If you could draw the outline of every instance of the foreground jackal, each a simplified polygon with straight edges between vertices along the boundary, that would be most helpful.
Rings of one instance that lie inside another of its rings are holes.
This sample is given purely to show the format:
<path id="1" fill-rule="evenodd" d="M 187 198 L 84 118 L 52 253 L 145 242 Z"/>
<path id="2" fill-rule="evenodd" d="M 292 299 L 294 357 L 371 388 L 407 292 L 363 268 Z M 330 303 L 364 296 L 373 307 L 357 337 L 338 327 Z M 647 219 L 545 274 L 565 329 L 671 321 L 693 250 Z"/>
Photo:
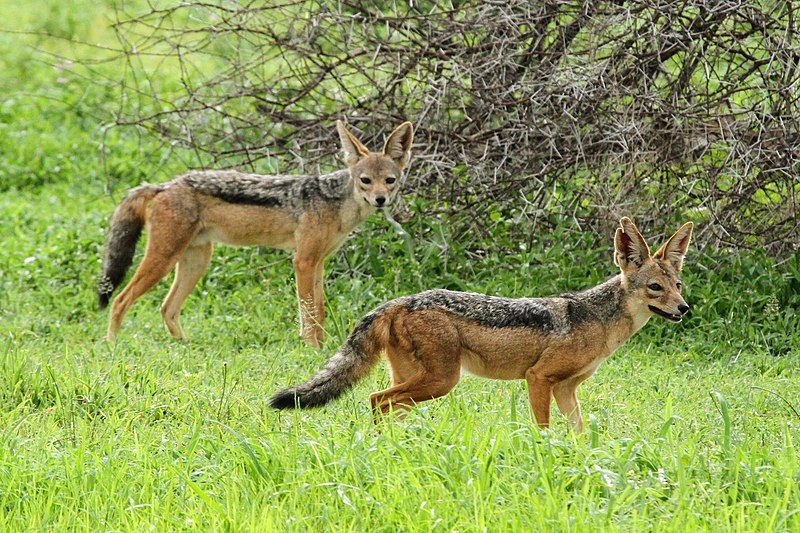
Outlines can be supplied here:
<path id="1" fill-rule="evenodd" d="M 161 185 L 146 185 L 133 189 L 117 207 L 111 219 L 107 236 L 98 293 L 101 308 L 106 306 L 113 291 L 120 284 L 132 262 L 136 244 L 143 227 L 147 226 L 148 240 L 144 257 L 131 280 L 115 299 L 111 308 L 107 336 L 113 340 L 129 307 L 177 265 L 175 279 L 161 309 L 168 330 L 175 338 L 186 338 L 179 320 L 182 305 L 209 264 L 214 242 L 238 246 L 261 245 L 295 251 L 294 262 L 301 323 L 301 336 L 310 345 L 318 347 L 323 338 L 323 260 L 344 242 L 350 232 L 378 208 L 388 207 L 395 195 L 402 172 L 409 162 L 414 130 L 410 122 L 403 123 L 389 135 L 381 152 L 371 152 L 337 120 L 337 128 L 348 169 L 321 176 L 268 176 L 229 171 L 193 171 Z"/>
<path id="2" fill-rule="evenodd" d="M 337 397 L 365 375 L 383 353 L 389 361 L 392 387 L 371 395 L 372 410 L 376 415 L 394 408 L 403 408 L 447 394 L 457 382 L 462 368 L 473 374 L 494 379 L 526 379 L 532 412 L 541 428 L 549 425 L 551 395 L 563 414 L 569 417 L 575 429 L 581 432 L 582 420 L 576 390 L 614 350 L 643 326 L 654 313 L 677 323 L 689 309 L 681 294 L 679 274 L 691 238 L 692 222 L 685 223 L 652 257 L 644 239 L 630 218 L 622 218 L 615 235 L 615 262 L 620 268 L 620 274 L 589 290 L 552 297 L 514 299 L 443 290 L 432 290 L 390 301 L 366 315 L 323 369 L 305 383 L 281 391 L 271 398 L 270 405 L 276 408 L 311 407 L 320 406 Z"/>

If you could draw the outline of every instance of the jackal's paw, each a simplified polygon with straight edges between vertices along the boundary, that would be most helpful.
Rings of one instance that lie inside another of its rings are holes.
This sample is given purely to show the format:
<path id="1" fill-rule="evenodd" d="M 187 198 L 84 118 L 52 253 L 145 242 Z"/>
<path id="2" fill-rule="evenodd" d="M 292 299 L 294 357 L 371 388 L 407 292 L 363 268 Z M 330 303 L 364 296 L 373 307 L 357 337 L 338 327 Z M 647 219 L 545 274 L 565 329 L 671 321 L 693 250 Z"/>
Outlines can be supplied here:
<path id="1" fill-rule="evenodd" d="M 314 348 L 319 349 L 322 343 L 323 337 L 322 333 L 315 330 L 306 330 L 301 333 L 302 340 L 308 345 Z"/>
<path id="2" fill-rule="evenodd" d="M 321 344 L 317 338 L 313 336 L 303 336 L 302 340 L 308 345 L 318 350 L 321 346 Z"/>
<path id="3" fill-rule="evenodd" d="M 324 339 L 324 330 L 320 327 L 311 326 L 306 328 L 301 328 L 300 335 L 303 341 L 310 346 L 316 348 L 320 348 Z"/>
<path id="4" fill-rule="evenodd" d="M 181 330 L 175 330 L 168 328 L 168 332 L 173 339 L 177 341 L 184 342 L 185 342 L 189 339 L 188 338 L 185 333 Z"/>

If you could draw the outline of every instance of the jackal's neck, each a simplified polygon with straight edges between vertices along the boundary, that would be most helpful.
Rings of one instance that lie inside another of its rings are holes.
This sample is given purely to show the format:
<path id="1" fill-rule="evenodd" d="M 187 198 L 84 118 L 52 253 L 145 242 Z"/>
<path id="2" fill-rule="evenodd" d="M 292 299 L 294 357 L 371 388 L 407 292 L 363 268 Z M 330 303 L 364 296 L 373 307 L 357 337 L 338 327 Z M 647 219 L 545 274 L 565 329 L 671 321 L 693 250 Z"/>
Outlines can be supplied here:
<path id="1" fill-rule="evenodd" d="M 610 343 L 615 347 L 629 338 L 645 325 L 649 317 L 645 306 L 635 297 L 635 293 L 620 273 L 619 274 L 577 295 L 591 311 L 593 315 L 605 324 L 610 336 Z"/>
<path id="2" fill-rule="evenodd" d="M 580 302 L 593 319 L 598 320 L 605 323 L 617 320 L 624 311 L 624 305 L 623 303 L 624 293 L 621 276 L 615 276 L 598 285 L 575 294 L 565 296 Z"/>
<path id="3" fill-rule="evenodd" d="M 608 285 L 608 289 L 616 294 L 616 319 L 610 323 L 608 329 L 609 335 L 608 344 L 612 351 L 631 337 L 647 323 L 650 315 L 641 299 L 623 276 L 619 274 L 601 285 Z"/>

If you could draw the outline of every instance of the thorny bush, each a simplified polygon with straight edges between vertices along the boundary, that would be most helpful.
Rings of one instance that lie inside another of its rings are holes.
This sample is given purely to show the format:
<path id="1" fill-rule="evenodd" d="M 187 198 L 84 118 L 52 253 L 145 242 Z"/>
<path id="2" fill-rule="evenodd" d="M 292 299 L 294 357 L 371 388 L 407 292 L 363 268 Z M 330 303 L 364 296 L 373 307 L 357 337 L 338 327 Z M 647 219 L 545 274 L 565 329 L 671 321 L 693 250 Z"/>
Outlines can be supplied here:
<path id="1" fill-rule="evenodd" d="M 310 172 L 333 167 L 336 148 L 334 119 L 345 117 L 373 148 L 400 120 L 411 119 L 417 127 L 414 163 L 405 189 L 422 209 L 449 213 L 457 234 L 488 233 L 493 225 L 505 221 L 522 240 L 558 224 L 577 224 L 579 228 L 609 231 L 623 213 L 645 225 L 688 218 L 700 222 L 699 242 L 715 247 L 762 247 L 777 256 L 799 247 L 798 208 L 800 157 L 800 41 L 795 3 L 782 0 L 689 0 L 571 1 L 487 0 L 398 2 L 286 0 L 279 2 L 181 2 L 140 13 L 118 11 L 115 26 L 128 69 L 118 82 L 121 93 L 115 123 L 143 128 L 194 154 L 188 166 L 233 166 L 247 169 Z M 159 70 L 179 67 L 180 84 L 162 84 Z"/>

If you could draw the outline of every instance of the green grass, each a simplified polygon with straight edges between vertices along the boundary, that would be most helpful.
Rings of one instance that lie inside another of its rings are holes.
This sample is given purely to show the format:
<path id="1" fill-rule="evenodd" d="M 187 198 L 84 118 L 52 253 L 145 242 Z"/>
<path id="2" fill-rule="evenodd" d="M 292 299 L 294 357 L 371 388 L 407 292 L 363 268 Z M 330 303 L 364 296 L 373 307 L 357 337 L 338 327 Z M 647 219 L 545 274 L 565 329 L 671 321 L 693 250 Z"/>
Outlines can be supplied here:
<path id="1" fill-rule="evenodd" d="M 508 238 L 508 225 L 500 219 L 492 242 L 475 243 L 450 237 L 446 222 L 416 215 L 408 226 L 415 239 L 416 262 L 381 217 L 375 217 L 329 261 L 327 343 L 319 353 L 298 342 L 291 266 L 286 254 L 266 250 L 218 248 L 208 272 L 186 304 L 182 320 L 191 340 L 182 344 L 168 338 L 157 310 L 168 286 L 164 282 L 134 305 L 116 346 L 102 340 L 107 315 L 96 310 L 94 292 L 106 220 L 115 203 L 103 190 L 110 183 L 115 195 L 142 179 L 160 180 L 181 169 L 179 160 L 160 161 L 153 141 L 119 130 L 105 138 L 111 158 L 103 169 L 97 157 L 104 122 L 96 110 L 115 93 L 71 79 L 66 85 L 28 44 L 68 51 L 61 42 L 1 35 L 0 72 L 4 93 L 0 108 L 0 376 L 0 530 L 377 530 L 503 531 L 508 530 L 800 530 L 800 466 L 796 441 L 800 432 L 800 337 L 797 257 L 777 266 L 763 255 L 690 251 L 684 280 L 693 315 L 678 326 L 655 319 L 608 360 L 580 390 L 587 431 L 576 437 L 561 417 L 544 433 L 531 424 L 524 383 L 464 378 L 450 395 L 417 409 L 404 419 L 373 426 L 366 396 L 388 384 L 385 370 L 378 369 L 340 400 L 315 412 L 275 412 L 265 405 L 270 393 L 307 377 L 324 362 L 361 314 L 389 298 L 435 286 L 515 296 L 538 295 L 582 288 L 613 274 L 610 236 L 581 234 L 566 223 L 558 234 L 540 233 L 527 251 Z M 38 20 L 34 3 L 2 3 L 0 14 L 81 36 L 102 26 L 102 10 L 89 22 L 66 10 Z M 661 235 L 675 228 L 646 228 L 645 235 Z M 26 76 L 11 82 L 24 64 Z"/>

